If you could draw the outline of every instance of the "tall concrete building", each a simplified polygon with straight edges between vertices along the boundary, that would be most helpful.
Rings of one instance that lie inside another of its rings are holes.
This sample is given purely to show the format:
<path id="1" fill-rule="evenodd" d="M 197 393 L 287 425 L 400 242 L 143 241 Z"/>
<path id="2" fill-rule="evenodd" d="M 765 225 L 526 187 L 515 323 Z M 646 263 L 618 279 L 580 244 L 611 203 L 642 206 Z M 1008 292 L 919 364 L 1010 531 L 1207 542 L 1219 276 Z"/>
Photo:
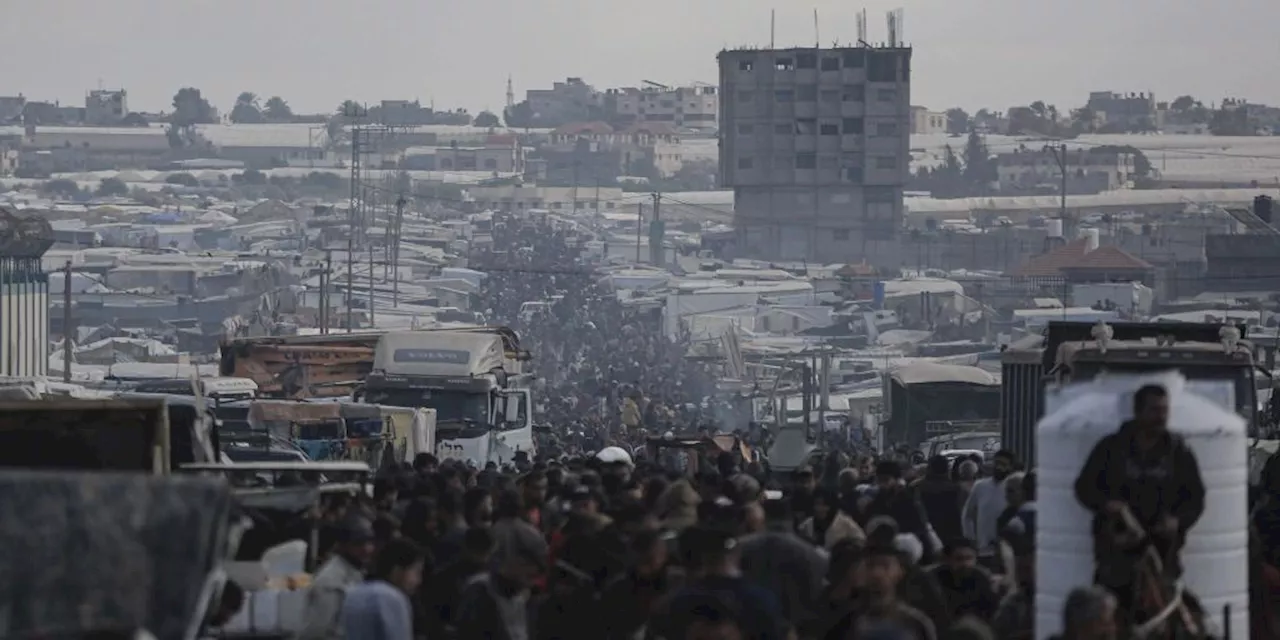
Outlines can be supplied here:
<path id="1" fill-rule="evenodd" d="M 779 50 L 742 49 L 722 51 L 718 56 L 720 75 L 720 172 L 722 184 L 735 190 L 735 224 L 738 252 L 742 257 L 827 262 L 866 261 L 898 267 L 896 238 L 903 216 L 903 187 L 908 177 L 910 120 L 910 47 L 856 47 L 829 49 L 806 48 Z"/>

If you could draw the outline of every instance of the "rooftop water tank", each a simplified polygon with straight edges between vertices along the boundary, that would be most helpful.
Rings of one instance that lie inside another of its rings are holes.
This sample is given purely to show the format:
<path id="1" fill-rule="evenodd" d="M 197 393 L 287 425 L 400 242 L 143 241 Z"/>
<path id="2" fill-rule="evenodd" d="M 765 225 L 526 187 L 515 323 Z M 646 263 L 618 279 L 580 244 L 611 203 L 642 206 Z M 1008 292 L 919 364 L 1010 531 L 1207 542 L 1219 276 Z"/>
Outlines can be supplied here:
<path id="1" fill-rule="evenodd" d="M 1230 605 L 1230 629 L 1249 629 L 1247 488 L 1247 440 L 1244 420 L 1226 408 L 1234 405 L 1229 382 L 1221 389 L 1200 381 L 1187 382 L 1180 374 L 1173 373 L 1151 376 L 1115 376 L 1045 392 L 1046 414 L 1037 427 L 1037 581 L 1035 638 L 1042 640 L 1061 632 L 1062 612 L 1066 597 L 1074 588 L 1092 584 L 1094 564 L 1090 514 L 1075 500 L 1074 483 L 1095 444 L 1132 416 L 1132 395 L 1141 386 L 1158 383 L 1170 393 L 1170 429 L 1182 435 L 1196 456 L 1207 492 L 1205 513 L 1189 533 L 1182 555 L 1185 584 L 1201 601 L 1215 627 L 1222 630 L 1225 605 Z"/>

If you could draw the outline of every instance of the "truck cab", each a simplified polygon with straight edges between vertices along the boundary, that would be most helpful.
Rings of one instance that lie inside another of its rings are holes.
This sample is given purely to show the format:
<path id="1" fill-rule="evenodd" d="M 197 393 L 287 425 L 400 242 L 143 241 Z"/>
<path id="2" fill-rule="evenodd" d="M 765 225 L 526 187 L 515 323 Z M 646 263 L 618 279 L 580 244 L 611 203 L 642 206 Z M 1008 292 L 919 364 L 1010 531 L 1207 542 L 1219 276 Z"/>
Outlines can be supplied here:
<path id="1" fill-rule="evenodd" d="M 359 394 L 362 401 L 382 405 L 434 409 L 436 413 L 437 455 L 448 458 L 460 458 L 482 465 L 486 462 L 511 462 L 518 451 L 532 456 L 535 450 L 532 428 L 532 407 L 528 376 L 520 371 L 527 354 L 520 352 L 514 332 L 500 327 L 474 330 L 414 331 L 388 332 L 381 337 L 375 350 L 373 368 Z"/>

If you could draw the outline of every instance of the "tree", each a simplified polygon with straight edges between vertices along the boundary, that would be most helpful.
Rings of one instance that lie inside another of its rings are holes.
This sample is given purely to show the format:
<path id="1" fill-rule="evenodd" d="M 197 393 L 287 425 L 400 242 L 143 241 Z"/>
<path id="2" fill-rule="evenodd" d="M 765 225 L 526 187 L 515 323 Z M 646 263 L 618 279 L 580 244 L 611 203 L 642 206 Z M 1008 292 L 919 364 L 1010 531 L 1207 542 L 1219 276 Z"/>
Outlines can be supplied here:
<path id="1" fill-rule="evenodd" d="M 286 101 L 279 96 L 273 96 L 265 102 L 264 110 L 264 114 L 267 120 L 275 122 L 283 122 L 291 120 L 294 114 Z"/>
<path id="2" fill-rule="evenodd" d="M 99 184 L 96 190 L 96 195 L 102 197 L 129 196 L 130 190 L 127 184 L 118 178 L 112 177 L 102 179 Z"/>
<path id="3" fill-rule="evenodd" d="M 535 114 L 527 101 L 521 101 L 513 106 L 505 109 L 503 114 L 505 123 L 508 127 L 515 128 L 529 128 L 534 126 Z"/>
<path id="4" fill-rule="evenodd" d="M 65 197 L 76 198 L 81 195 L 81 191 L 78 185 L 75 181 L 67 179 L 55 179 L 43 183 L 40 188 L 41 192 L 52 195 Z"/>
<path id="5" fill-rule="evenodd" d="M 262 172 L 255 169 L 248 169 L 243 172 L 238 174 L 234 174 L 231 179 L 233 184 L 240 184 L 250 186 L 259 186 L 267 184 L 267 176 Z"/>
<path id="6" fill-rule="evenodd" d="M 970 127 L 970 116 L 966 111 L 960 108 L 951 108 L 946 111 L 947 124 L 946 129 L 948 134 L 957 135 L 963 134 L 969 131 Z"/>
<path id="7" fill-rule="evenodd" d="M 181 172 L 170 174 L 165 178 L 165 182 L 168 184 L 190 187 L 199 187 L 200 183 L 198 179 L 190 173 Z"/>
<path id="8" fill-rule="evenodd" d="M 1097 113 L 1088 105 L 1072 111 L 1071 116 L 1071 125 L 1073 130 L 1078 133 L 1091 133 L 1096 129 Z"/>
<path id="9" fill-rule="evenodd" d="M 495 128 L 501 126 L 501 122 L 497 116 L 491 112 L 486 110 L 476 115 L 473 121 L 473 125 L 478 127 Z"/>
<path id="10" fill-rule="evenodd" d="M 266 119 L 262 112 L 257 95 L 251 92 L 242 92 L 237 98 L 234 106 L 230 114 L 230 119 L 233 123 L 242 124 L 256 124 L 264 122 Z"/>
<path id="11" fill-rule="evenodd" d="M 1189 111 L 1194 107 L 1199 104 L 1191 95 L 1180 96 L 1170 103 L 1170 109 L 1175 112 L 1181 113 L 1185 113 Z"/>
<path id="12" fill-rule="evenodd" d="M 341 102 L 336 111 L 336 115 L 347 118 L 355 118 L 366 114 L 365 108 L 355 101 L 349 99 Z"/>
<path id="13" fill-rule="evenodd" d="M 171 118 L 171 123 L 180 127 L 187 127 L 197 124 L 203 124 L 216 123 L 215 111 L 210 103 L 203 98 L 199 89 L 186 87 L 178 90 L 173 99 L 173 106 L 175 110 Z"/>
<path id="14" fill-rule="evenodd" d="M 970 132 L 963 154 L 964 158 L 964 177 L 966 182 L 979 193 L 985 191 L 990 184 L 996 181 L 996 168 L 984 138 L 976 132 Z"/>

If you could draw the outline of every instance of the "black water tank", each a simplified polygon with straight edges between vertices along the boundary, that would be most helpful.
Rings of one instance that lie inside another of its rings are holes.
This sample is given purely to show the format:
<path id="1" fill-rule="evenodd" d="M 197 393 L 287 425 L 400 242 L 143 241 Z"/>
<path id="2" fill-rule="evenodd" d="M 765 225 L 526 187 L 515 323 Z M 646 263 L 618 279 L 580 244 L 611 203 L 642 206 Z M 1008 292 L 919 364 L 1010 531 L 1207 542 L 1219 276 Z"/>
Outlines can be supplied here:
<path id="1" fill-rule="evenodd" d="M 1254 198 L 1253 211 L 1256 216 L 1264 222 L 1268 224 L 1272 224 L 1272 219 L 1273 201 L 1271 197 L 1264 195 L 1260 195 Z"/>

